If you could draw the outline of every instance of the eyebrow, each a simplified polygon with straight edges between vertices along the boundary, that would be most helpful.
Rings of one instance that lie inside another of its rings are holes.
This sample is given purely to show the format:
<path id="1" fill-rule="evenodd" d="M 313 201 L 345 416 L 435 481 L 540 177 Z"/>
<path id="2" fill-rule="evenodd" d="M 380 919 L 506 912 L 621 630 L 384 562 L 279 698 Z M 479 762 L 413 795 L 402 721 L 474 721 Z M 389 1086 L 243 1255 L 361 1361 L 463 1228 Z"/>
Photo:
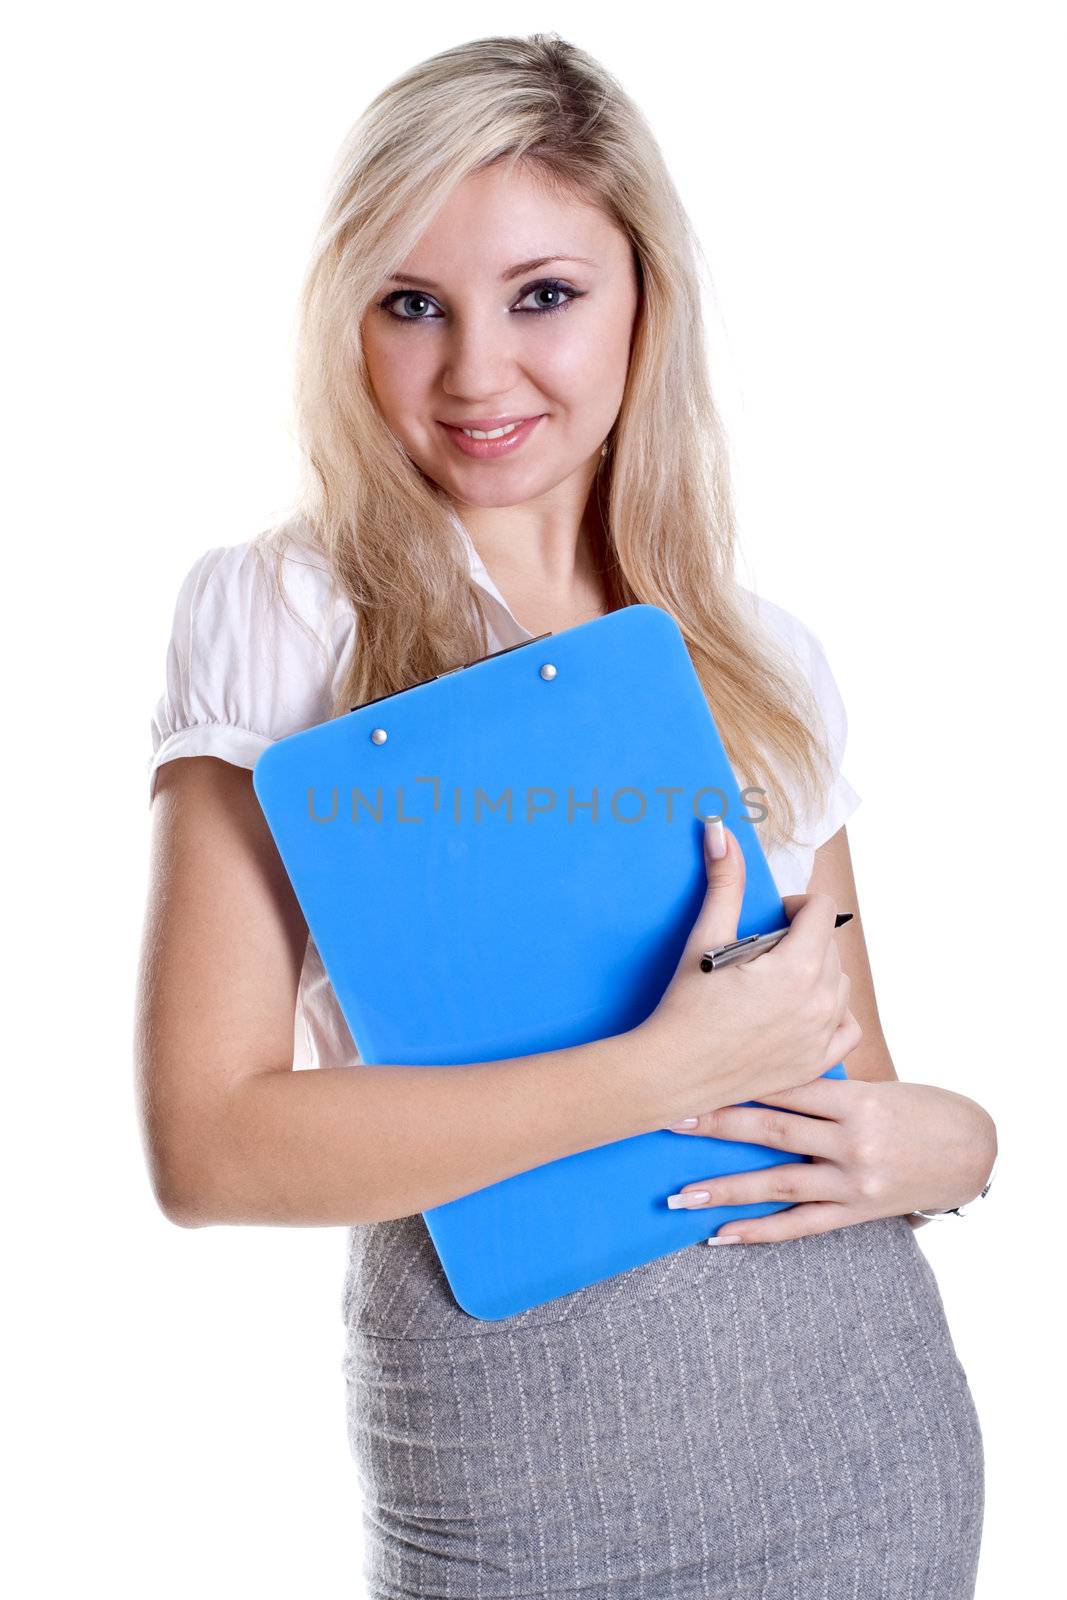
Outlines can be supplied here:
<path id="1" fill-rule="evenodd" d="M 586 258 L 570 257 L 563 255 L 550 255 L 518 263 L 505 270 L 500 277 L 501 283 L 506 283 L 512 279 L 554 262 L 568 261 L 595 267 L 596 263 Z M 433 290 L 440 289 L 439 285 L 417 273 L 391 274 L 387 281 L 408 283 L 415 281 Z"/>

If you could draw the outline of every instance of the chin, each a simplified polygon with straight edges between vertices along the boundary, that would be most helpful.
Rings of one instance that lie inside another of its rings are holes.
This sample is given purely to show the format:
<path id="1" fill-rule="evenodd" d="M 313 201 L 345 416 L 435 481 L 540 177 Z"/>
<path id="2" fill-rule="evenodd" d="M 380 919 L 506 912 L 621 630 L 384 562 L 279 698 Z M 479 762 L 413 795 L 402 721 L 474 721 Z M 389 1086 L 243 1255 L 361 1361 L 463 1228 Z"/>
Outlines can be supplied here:
<path id="1" fill-rule="evenodd" d="M 458 484 L 448 490 L 453 498 L 467 505 L 481 509 L 501 509 L 532 502 L 551 492 L 561 480 L 556 479 L 530 484 L 520 483 L 517 475 L 512 484 L 505 486 L 502 482 L 498 485 Z"/>

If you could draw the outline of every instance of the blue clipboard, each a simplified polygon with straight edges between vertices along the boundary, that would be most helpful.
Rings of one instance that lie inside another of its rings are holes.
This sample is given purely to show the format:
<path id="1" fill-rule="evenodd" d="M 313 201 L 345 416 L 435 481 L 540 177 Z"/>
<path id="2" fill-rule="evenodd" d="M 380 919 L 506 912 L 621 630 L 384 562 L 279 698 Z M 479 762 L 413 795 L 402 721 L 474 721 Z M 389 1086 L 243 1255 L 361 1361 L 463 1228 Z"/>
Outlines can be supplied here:
<path id="1" fill-rule="evenodd" d="M 254 789 L 361 1057 L 368 1064 L 440 1065 L 504 1059 L 588 1042 L 633 1028 L 652 1012 L 671 979 L 706 891 L 702 817 L 721 814 L 745 852 L 746 886 L 738 937 L 785 925 L 785 910 L 676 621 L 663 608 L 638 603 L 567 630 L 525 642 L 275 742 L 254 764 Z M 423 1217 L 458 1305 L 481 1320 L 505 1318 L 700 1241 L 731 1218 L 763 1216 L 790 1206 L 780 1201 L 669 1211 L 665 1198 L 689 1181 L 811 1158 L 759 1145 L 658 1130 L 551 1161 L 430 1209 Z M 823 1076 L 846 1078 L 840 1062 Z"/>

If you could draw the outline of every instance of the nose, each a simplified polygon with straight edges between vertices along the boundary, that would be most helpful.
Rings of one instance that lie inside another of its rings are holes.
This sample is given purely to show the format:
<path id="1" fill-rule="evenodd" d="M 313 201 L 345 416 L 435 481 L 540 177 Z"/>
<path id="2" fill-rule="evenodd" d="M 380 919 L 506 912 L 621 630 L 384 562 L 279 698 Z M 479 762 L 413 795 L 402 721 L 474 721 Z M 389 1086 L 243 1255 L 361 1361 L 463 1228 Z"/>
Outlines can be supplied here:
<path id="1" fill-rule="evenodd" d="M 447 394 L 466 403 L 483 403 L 487 414 L 494 409 L 494 400 L 505 397 L 514 390 L 519 371 L 515 348 L 516 329 L 507 312 L 487 311 L 456 319 L 446 333 L 441 379 L 442 387 Z"/>

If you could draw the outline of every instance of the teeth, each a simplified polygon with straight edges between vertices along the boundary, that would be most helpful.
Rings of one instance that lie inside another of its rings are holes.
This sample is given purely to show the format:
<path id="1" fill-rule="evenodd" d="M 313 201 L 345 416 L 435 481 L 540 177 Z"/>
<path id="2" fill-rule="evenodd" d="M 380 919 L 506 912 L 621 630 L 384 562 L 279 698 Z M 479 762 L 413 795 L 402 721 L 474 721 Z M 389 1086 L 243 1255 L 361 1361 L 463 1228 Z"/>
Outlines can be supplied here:
<path id="1" fill-rule="evenodd" d="M 514 423 L 488 432 L 467 428 L 461 430 L 469 437 L 477 439 L 493 439 L 505 436 L 515 430 L 519 424 Z"/>

